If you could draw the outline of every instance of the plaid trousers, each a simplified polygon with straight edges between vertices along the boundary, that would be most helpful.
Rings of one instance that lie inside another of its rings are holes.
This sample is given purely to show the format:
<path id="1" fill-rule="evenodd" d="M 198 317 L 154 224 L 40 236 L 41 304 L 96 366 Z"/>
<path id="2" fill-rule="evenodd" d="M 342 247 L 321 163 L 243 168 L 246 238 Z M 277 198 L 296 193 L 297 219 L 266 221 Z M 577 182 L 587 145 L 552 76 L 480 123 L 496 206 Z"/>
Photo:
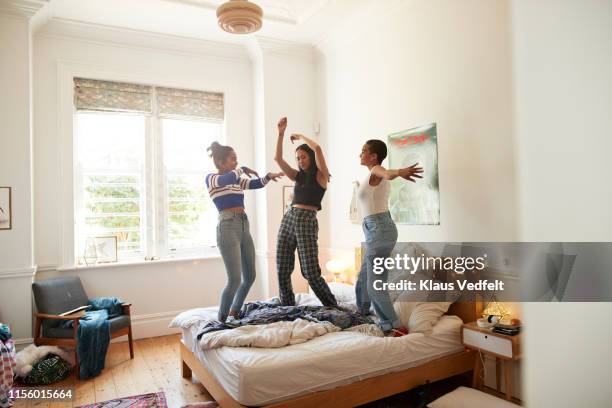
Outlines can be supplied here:
<path id="1" fill-rule="evenodd" d="M 318 258 L 318 222 L 314 211 L 297 208 L 290 208 L 285 214 L 281 223 L 277 239 L 276 258 L 281 305 L 291 306 L 295 305 L 295 298 L 291 282 L 291 275 L 294 269 L 295 259 L 295 250 L 297 249 L 302 274 L 324 306 L 337 306 L 336 300 L 322 276 Z"/>

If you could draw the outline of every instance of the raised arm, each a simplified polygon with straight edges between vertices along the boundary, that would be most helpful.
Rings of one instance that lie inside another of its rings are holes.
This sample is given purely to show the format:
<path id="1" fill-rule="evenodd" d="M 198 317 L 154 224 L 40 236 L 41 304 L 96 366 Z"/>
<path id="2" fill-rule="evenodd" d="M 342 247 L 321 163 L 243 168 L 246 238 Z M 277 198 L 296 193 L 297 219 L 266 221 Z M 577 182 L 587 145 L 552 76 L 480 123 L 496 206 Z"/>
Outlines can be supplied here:
<path id="1" fill-rule="evenodd" d="M 315 153 L 315 161 L 318 168 L 321 174 L 322 184 L 325 187 L 329 178 L 329 172 L 324 155 L 322 149 L 319 144 L 310 138 L 304 135 L 300 134 L 291 134 L 291 141 L 301 140 L 309 146 Z"/>
<path id="2" fill-rule="evenodd" d="M 418 163 L 416 163 L 413 165 L 405 168 L 397 169 L 387 169 L 380 165 L 373 167 L 371 171 L 375 176 L 388 180 L 392 180 L 398 177 L 401 177 L 409 181 L 415 182 L 414 178 L 423 178 L 419 173 L 423 173 L 423 169 L 421 167 L 417 167 Z"/>
<path id="3" fill-rule="evenodd" d="M 282 152 L 283 148 L 283 141 L 284 135 L 287 125 L 287 118 L 283 116 L 279 121 L 277 126 L 279 131 L 276 148 L 275 157 L 274 159 L 287 177 L 294 182 L 298 171 L 289 165 L 283 158 Z"/>

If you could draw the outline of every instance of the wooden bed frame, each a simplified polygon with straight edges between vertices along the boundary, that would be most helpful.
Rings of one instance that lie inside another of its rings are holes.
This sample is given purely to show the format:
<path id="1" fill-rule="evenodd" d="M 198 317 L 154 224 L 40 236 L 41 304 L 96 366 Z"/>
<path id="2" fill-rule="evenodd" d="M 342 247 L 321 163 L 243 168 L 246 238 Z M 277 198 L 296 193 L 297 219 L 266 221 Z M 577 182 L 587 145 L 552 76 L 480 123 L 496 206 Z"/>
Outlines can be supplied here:
<path id="1" fill-rule="evenodd" d="M 327 390 L 320 391 L 264 406 L 268 408 L 292 408 L 313 406 L 334 408 L 347 407 L 352 407 L 380 399 L 409 390 L 417 386 L 447 378 L 473 370 L 476 352 L 466 350 L 452 355 L 439 358 L 418 366 L 399 371 L 370 378 Z M 181 339 L 180 351 L 182 377 L 191 379 L 192 371 L 196 374 L 203 386 L 222 408 L 244 408 L 245 406 L 233 399 L 199 360 L 185 345 Z M 482 302 L 454 302 L 446 314 L 459 316 L 465 322 L 472 322 L 482 315 Z"/>

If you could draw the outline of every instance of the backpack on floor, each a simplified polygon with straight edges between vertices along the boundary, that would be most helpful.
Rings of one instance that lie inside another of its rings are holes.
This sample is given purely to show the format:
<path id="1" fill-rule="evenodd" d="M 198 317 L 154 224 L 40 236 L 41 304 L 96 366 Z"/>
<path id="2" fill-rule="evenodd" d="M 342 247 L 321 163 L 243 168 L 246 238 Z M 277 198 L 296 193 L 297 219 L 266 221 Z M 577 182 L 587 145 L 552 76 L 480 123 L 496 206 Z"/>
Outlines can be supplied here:
<path id="1" fill-rule="evenodd" d="M 46 358 L 36 363 L 24 380 L 25 383 L 29 385 L 48 385 L 62 380 L 69 376 L 71 372 L 71 368 L 70 364 L 55 354 L 49 354 Z"/>

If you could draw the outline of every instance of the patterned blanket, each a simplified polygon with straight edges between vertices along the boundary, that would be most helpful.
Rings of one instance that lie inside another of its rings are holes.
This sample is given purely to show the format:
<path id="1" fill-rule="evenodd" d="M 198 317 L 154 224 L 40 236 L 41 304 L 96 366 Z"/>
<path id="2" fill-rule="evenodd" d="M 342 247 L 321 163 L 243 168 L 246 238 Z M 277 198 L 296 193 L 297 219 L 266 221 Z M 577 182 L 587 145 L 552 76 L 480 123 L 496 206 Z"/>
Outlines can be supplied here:
<path id="1" fill-rule="evenodd" d="M 293 321 L 297 319 L 301 319 L 317 323 L 329 322 L 343 330 L 356 326 L 364 324 L 370 324 L 374 323 L 372 319 L 357 312 L 335 307 L 315 306 L 281 306 L 277 297 L 271 301 L 265 302 L 251 302 L 244 305 L 242 310 L 238 319 L 223 323 L 215 320 L 208 322 L 201 327 L 197 336 L 199 341 L 205 334 L 220 330 L 232 329 L 247 325 L 263 325 L 283 321 Z"/>

